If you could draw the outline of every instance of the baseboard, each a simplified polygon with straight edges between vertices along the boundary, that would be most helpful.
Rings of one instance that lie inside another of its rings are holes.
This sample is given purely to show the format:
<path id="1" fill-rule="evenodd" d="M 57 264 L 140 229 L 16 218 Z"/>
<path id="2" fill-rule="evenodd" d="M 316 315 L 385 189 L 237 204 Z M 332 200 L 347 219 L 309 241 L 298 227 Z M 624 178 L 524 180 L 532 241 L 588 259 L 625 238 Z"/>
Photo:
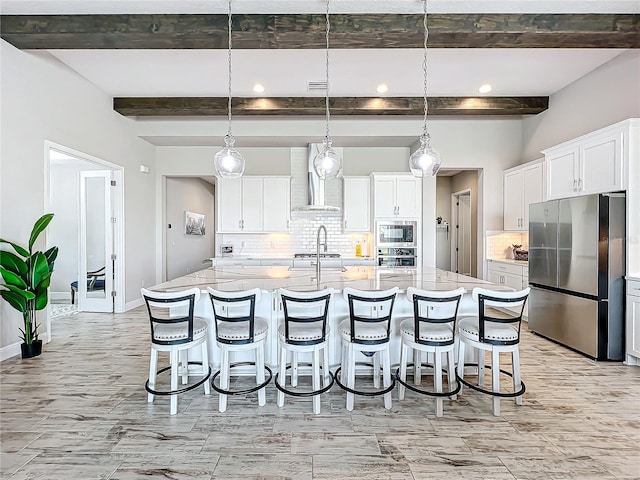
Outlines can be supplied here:
<path id="1" fill-rule="evenodd" d="M 55 292 L 51 291 L 50 290 L 49 295 L 50 300 L 66 300 L 70 302 L 71 298 L 71 293 L 69 292 Z"/>
<path id="2" fill-rule="evenodd" d="M 21 354 L 21 342 L 16 342 L 16 343 L 0 348 L 0 363 L 8 359 Z"/>
<path id="3" fill-rule="evenodd" d="M 133 301 L 125 303 L 125 312 L 131 310 L 140 306 L 144 305 L 144 301 L 141 297 Z"/>

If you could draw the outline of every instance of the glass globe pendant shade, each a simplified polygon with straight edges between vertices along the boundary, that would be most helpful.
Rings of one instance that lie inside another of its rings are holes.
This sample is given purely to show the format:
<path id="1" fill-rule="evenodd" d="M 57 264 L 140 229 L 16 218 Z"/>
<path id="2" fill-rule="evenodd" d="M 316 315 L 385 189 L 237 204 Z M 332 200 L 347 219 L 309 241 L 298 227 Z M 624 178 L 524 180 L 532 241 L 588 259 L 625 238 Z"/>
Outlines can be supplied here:
<path id="1" fill-rule="evenodd" d="M 225 145 L 214 157 L 214 165 L 217 175 L 226 179 L 234 179 L 239 178 L 243 175 L 245 168 L 245 162 L 243 156 L 234 148 L 235 141 L 234 137 L 230 135 L 226 135 L 224 139 Z"/>
<path id="2" fill-rule="evenodd" d="M 417 177 L 426 177 L 435 176 L 439 170 L 441 165 L 441 157 L 438 151 L 434 149 L 430 146 L 430 141 L 428 135 L 422 135 L 420 140 L 422 145 L 410 156 L 409 164 L 412 174 Z"/>
<path id="3" fill-rule="evenodd" d="M 331 147 L 332 142 L 329 138 L 325 138 L 322 149 L 314 159 L 313 165 L 316 172 L 321 179 L 329 179 L 340 178 L 342 174 L 342 160 L 339 154 Z"/>

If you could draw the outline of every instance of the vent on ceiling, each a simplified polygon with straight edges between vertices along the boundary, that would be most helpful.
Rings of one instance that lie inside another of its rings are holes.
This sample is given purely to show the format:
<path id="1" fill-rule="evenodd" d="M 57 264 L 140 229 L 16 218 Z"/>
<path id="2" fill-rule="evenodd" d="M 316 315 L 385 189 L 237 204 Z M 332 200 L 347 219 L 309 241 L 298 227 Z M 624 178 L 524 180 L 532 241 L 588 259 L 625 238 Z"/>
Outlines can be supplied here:
<path id="1" fill-rule="evenodd" d="M 308 81 L 307 84 L 307 88 L 309 91 L 314 90 L 326 90 L 327 88 L 327 82 L 325 81 Z"/>

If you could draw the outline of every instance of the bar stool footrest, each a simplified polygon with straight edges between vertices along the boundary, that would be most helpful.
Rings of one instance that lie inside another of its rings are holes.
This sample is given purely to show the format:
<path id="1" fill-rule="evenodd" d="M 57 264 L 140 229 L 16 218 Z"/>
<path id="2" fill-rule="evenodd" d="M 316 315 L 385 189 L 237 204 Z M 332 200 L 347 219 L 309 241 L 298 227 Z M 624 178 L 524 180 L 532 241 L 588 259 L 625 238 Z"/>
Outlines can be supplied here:
<path id="1" fill-rule="evenodd" d="M 524 394 L 526 390 L 525 384 L 521 380 L 521 388 L 516 392 L 510 393 L 496 392 L 489 390 L 483 388 L 477 385 L 471 383 L 465 380 L 456 374 L 457 380 L 466 386 L 470 388 L 479 392 L 494 396 L 506 398 L 512 398 L 520 396 Z M 502 369 L 501 368 L 499 372 L 509 377 L 513 377 L 512 373 Z M 472 363 L 466 364 L 465 362 L 465 366 L 477 367 L 479 365 L 476 363 Z M 490 365 L 486 365 L 484 368 L 491 370 L 492 367 Z"/>
<path id="2" fill-rule="evenodd" d="M 456 395 L 460 392 L 462 385 L 456 373 L 456 388 L 451 391 L 439 392 L 435 392 L 423 389 L 404 381 L 400 380 L 400 368 L 398 368 L 395 374 L 396 380 L 406 388 L 417 393 L 430 396 L 437 397 L 450 397 Z M 427 363 L 421 363 L 421 367 L 429 367 L 433 368 L 433 366 Z M 416 364 L 412 363 L 407 364 L 407 368 L 412 367 Z M 442 369 L 442 373 L 447 373 L 447 369 Z"/>
<path id="3" fill-rule="evenodd" d="M 276 373 L 274 383 L 277 389 L 285 394 L 297 397 L 310 397 L 318 395 L 326 392 L 330 390 L 334 384 L 335 378 L 331 371 L 328 371 L 330 377 L 330 381 L 327 385 L 322 388 L 318 390 L 307 392 L 301 392 L 290 390 L 286 388 L 279 383 L 279 373 L 280 372 Z M 310 363 L 298 363 L 298 366 L 314 366 Z M 291 364 L 287 364 L 286 370 L 290 370 L 292 368 Z M 321 372 L 324 367 L 320 367 Z"/>
<path id="4" fill-rule="evenodd" d="M 396 382 L 396 376 L 391 374 L 391 384 L 389 387 L 374 391 L 368 391 L 358 390 L 352 389 L 343 384 L 340 380 L 341 374 L 341 366 L 334 373 L 335 377 L 335 381 L 338 385 L 342 389 L 349 393 L 362 396 L 368 396 L 370 397 L 384 395 L 389 393 L 395 388 Z M 367 366 L 373 368 L 372 364 L 364 362 L 356 362 L 354 366 Z M 382 366 L 381 369 L 382 372 Z"/>
<path id="5" fill-rule="evenodd" d="M 195 383 L 176 390 L 170 390 L 160 391 L 149 388 L 149 380 L 146 381 L 145 386 L 145 390 L 149 393 L 154 395 L 165 396 L 175 395 L 184 393 L 194 389 L 200 386 L 206 382 L 212 374 L 212 370 L 209 365 L 208 373 L 202 377 L 199 381 Z M 171 365 L 160 370 L 158 370 L 156 375 L 163 373 L 171 369 Z M 195 362 L 189 361 L 187 365 L 201 365 L 202 367 L 202 362 Z"/>
<path id="6" fill-rule="evenodd" d="M 268 378 L 262 383 L 250 388 L 239 390 L 229 390 L 223 389 L 215 384 L 215 380 L 220 374 L 222 370 L 219 370 L 212 376 L 211 381 L 211 385 L 214 390 L 219 393 L 229 395 L 236 395 L 247 394 L 255 392 L 265 387 L 269 384 L 273 376 L 272 370 L 265 364 L 264 369 L 268 374 Z M 255 362 L 237 362 L 229 365 L 229 370 L 239 366 L 255 366 Z"/>

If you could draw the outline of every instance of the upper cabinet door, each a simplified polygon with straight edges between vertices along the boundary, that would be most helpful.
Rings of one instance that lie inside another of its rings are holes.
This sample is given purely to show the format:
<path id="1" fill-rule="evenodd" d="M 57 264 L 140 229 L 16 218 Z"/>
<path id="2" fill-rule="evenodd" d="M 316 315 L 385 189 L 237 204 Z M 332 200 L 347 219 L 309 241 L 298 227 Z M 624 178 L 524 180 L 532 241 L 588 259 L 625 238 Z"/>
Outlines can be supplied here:
<path id="1" fill-rule="evenodd" d="M 241 179 L 242 181 L 242 231 L 247 232 L 258 232 L 263 230 L 263 179 L 260 177 L 245 177 Z"/>
<path id="2" fill-rule="evenodd" d="M 522 195 L 522 170 L 517 170 L 504 173 L 504 197 L 503 201 L 504 217 L 504 230 L 520 230 L 521 228 L 523 206 Z"/>
<path id="3" fill-rule="evenodd" d="M 529 206 L 533 203 L 543 202 L 543 190 L 544 186 L 543 171 L 543 163 L 538 163 L 524 168 L 522 169 L 522 184 L 523 206 L 521 226 L 521 230 L 527 231 L 529 227 Z"/>
<path id="4" fill-rule="evenodd" d="M 343 193 L 344 197 L 343 208 L 343 227 L 345 232 L 370 232 L 370 196 L 371 181 L 369 177 L 344 177 L 343 182 Z"/>
<path id="5" fill-rule="evenodd" d="M 263 177 L 263 205 L 264 209 L 263 224 L 263 230 L 266 232 L 285 232 L 289 230 L 290 218 L 290 187 L 291 181 L 289 177 Z"/>
<path id="6" fill-rule="evenodd" d="M 227 180 L 218 178 L 217 181 L 216 195 L 217 199 L 217 223 L 219 232 L 238 232 L 242 231 L 242 179 Z"/>
<path id="7" fill-rule="evenodd" d="M 421 181 L 412 176 L 408 176 L 406 177 L 398 177 L 396 189 L 397 215 L 398 217 L 409 218 L 416 218 L 420 215 L 421 195 Z"/>
<path id="8" fill-rule="evenodd" d="M 579 149 L 577 145 L 567 150 L 559 152 L 546 156 L 547 172 L 547 199 L 553 199 L 564 198 L 570 196 L 574 196 L 578 194 L 578 179 L 577 177 L 579 157 Z"/>
<path id="9" fill-rule="evenodd" d="M 623 132 L 612 132 L 607 135 L 603 135 L 585 142 L 581 147 L 579 186 L 580 194 L 604 193 L 623 189 L 622 172 L 623 164 L 622 160 Z"/>
<path id="10" fill-rule="evenodd" d="M 386 177 L 380 178 L 376 177 L 374 181 L 374 213 L 375 217 L 396 217 L 396 181 L 394 177 Z"/>

